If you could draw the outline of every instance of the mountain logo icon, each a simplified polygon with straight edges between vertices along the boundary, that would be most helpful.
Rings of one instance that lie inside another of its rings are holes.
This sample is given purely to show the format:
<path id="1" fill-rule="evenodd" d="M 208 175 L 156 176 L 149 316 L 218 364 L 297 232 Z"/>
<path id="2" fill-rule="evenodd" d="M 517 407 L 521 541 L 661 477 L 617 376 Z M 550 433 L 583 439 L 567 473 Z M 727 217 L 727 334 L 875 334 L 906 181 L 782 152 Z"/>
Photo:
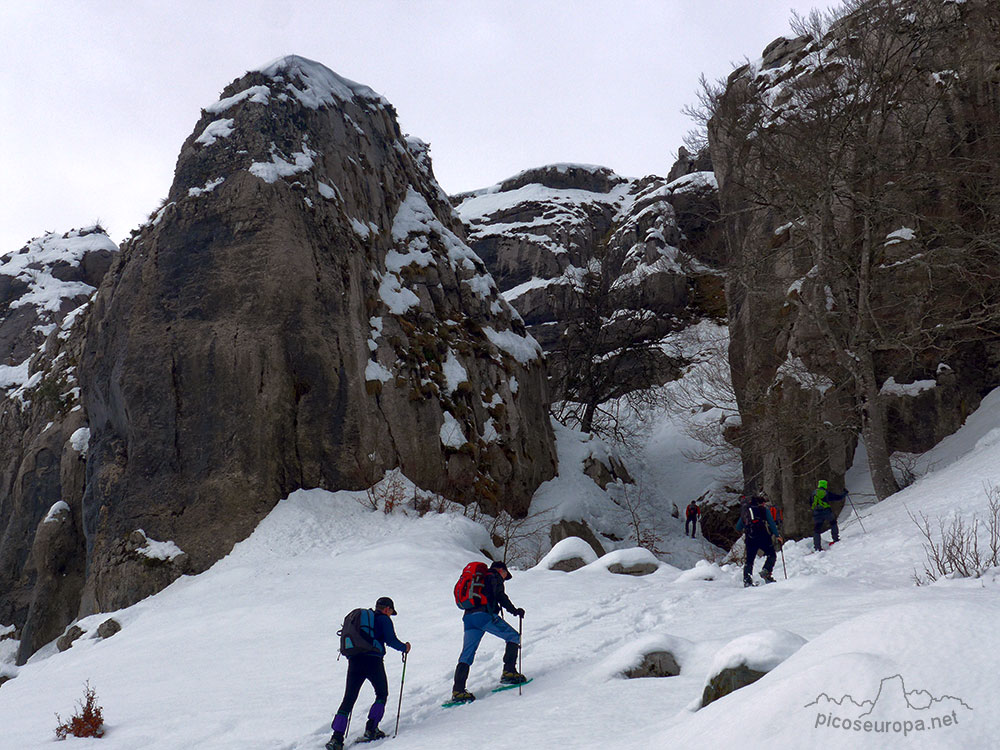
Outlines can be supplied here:
<path id="1" fill-rule="evenodd" d="M 936 696 L 926 689 L 907 690 L 901 673 L 881 679 L 875 698 L 858 700 L 848 694 L 836 697 L 824 692 L 803 707 L 816 710 L 815 727 L 859 732 L 908 734 L 956 726 L 971 718 L 972 707 L 961 698 L 951 695 Z"/>

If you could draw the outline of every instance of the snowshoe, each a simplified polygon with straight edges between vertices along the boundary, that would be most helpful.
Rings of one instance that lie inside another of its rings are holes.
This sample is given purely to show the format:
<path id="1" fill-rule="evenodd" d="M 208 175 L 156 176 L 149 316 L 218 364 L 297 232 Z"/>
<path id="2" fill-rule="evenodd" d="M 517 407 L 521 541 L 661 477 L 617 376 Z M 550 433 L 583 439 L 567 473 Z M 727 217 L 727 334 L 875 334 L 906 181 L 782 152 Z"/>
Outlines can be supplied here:
<path id="1" fill-rule="evenodd" d="M 326 750 L 344 750 L 344 742 L 343 738 L 338 738 L 335 734 L 325 745 Z"/>
<path id="2" fill-rule="evenodd" d="M 366 729 L 362 737 L 357 740 L 357 743 L 367 743 L 383 739 L 387 736 L 384 732 L 376 728 L 374 729 Z"/>
<path id="3" fill-rule="evenodd" d="M 753 581 L 749 579 L 744 579 L 743 585 L 745 588 L 748 587 L 753 587 L 754 585 Z"/>
<path id="4" fill-rule="evenodd" d="M 515 671 L 503 671 L 499 682 L 503 685 L 517 685 L 527 682 L 527 678 L 522 674 Z"/>
<path id="5" fill-rule="evenodd" d="M 453 691 L 451 700 L 441 704 L 443 708 L 449 708 L 462 705 L 473 702 L 476 699 L 474 695 L 466 690 L 460 691 Z"/>
<path id="6" fill-rule="evenodd" d="M 769 584 L 777 582 L 769 571 L 764 571 L 761 573 L 761 577 L 764 582 Z"/>
<path id="7" fill-rule="evenodd" d="M 524 682 L 520 683 L 510 684 L 501 684 L 494 688 L 493 688 L 491 692 L 494 693 L 511 690 L 515 688 L 519 689 L 524 685 L 526 685 L 533 681 L 533 678 L 527 678 Z"/>

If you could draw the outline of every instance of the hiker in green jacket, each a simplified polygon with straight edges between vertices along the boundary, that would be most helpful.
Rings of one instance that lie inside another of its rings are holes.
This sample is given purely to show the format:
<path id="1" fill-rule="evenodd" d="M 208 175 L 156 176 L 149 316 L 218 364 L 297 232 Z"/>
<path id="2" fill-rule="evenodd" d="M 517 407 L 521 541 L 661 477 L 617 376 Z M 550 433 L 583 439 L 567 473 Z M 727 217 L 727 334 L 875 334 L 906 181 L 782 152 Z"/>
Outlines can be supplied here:
<path id="1" fill-rule="evenodd" d="M 831 501 L 843 500 L 847 494 L 847 490 L 841 494 L 828 491 L 828 480 L 819 480 L 817 488 L 812 495 L 811 506 L 813 516 L 814 530 L 813 539 L 815 552 L 821 551 L 821 533 L 826 522 L 830 523 L 832 534 L 833 543 L 839 542 L 839 530 L 836 517 L 830 504 Z"/>

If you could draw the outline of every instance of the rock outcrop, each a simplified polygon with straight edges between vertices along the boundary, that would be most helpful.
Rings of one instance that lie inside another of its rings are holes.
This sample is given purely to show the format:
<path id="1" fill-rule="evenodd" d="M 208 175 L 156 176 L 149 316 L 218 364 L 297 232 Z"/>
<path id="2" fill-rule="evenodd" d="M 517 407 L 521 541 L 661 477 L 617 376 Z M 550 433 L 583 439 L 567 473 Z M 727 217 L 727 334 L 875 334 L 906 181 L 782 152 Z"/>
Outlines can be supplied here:
<path id="1" fill-rule="evenodd" d="M 469 243 L 491 270 L 505 298 L 516 306 L 535 337 L 550 352 L 568 312 L 576 305 L 584 273 L 596 263 L 617 282 L 616 289 L 630 292 L 629 304 L 649 307 L 665 317 L 682 314 L 692 301 L 721 294 L 721 279 L 713 266 L 723 260 L 721 237 L 715 227 L 717 207 L 714 177 L 710 171 L 688 172 L 693 164 L 685 152 L 678 178 L 669 184 L 662 178 L 624 179 L 605 167 L 574 164 L 558 164 L 527 170 L 492 187 L 451 197 L 461 217 L 470 225 Z M 709 307 L 724 314 L 724 300 L 719 295 Z M 711 167 L 703 157 L 698 165 Z"/>
<path id="2" fill-rule="evenodd" d="M 1000 139 L 1000 75 L 996 63 L 1000 9 L 989 2 L 947 3 L 910 0 L 903 3 L 866 3 L 822 35 L 776 40 L 757 63 L 733 71 L 708 130 L 730 256 L 727 290 L 731 338 L 730 363 L 743 424 L 731 434 L 742 450 L 747 490 L 764 492 L 784 509 L 786 529 L 793 535 L 812 533 L 806 498 L 820 477 L 839 490 L 855 455 L 859 434 L 864 436 L 878 495 L 894 491 L 889 458 L 893 451 L 924 451 L 958 427 L 987 391 L 999 384 L 1000 346 L 994 332 L 999 318 L 993 280 L 1000 271 L 995 170 Z"/>
<path id="3" fill-rule="evenodd" d="M 499 291 L 483 263 L 463 240 L 463 228 L 433 177 L 426 144 L 401 134 L 391 105 L 368 88 L 343 79 L 319 64 L 295 56 L 282 58 L 233 82 L 203 114 L 181 150 L 167 201 L 126 244 L 95 299 L 81 362 L 83 393 L 91 430 L 84 513 L 89 564 L 82 613 L 128 606 L 183 571 L 201 572 L 248 534 L 279 498 L 300 487 L 363 488 L 397 465 L 417 485 L 461 502 L 523 514 L 536 487 L 556 472 L 542 352 Z M 129 541 L 138 530 L 183 554 L 153 561 Z"/>
<path id="4" fill-rule="evenodd" d="M 707 317 L 725 317 L 723 278 L 717 267 L 725 261 L 717 220 L 717 194 L 707 155 L 691 158 L 685 151 L 672 172 L 678 178 L 670 182 L 655 176 L 627 180 L 604 167 L 575 164 L 558 164 L 527 170 L 492 187 L 452 197 L 460 215 L 470 225 L 469 242 L 491 270 L 505 298 L 515 306 L 548 356 L 552 397 L 566 404 L 581 404 L 580 426 L 589 432 L 596 405 L 674 379 L 686 362 L 666 340 L 692 323 Z"/>
<path id="5" fill-rule="evenodd" d="M 21 664 L 39 647 L 58 636 L 76 615 L 85 568 L 81 505 L 84 488 L 88 435 L 86 419 L 81 405 L 78 367 L 88 303 L 118 250 L 101 227 L 92 227 L 60 234 L 49 233 L 0 258 L 0 625 L 16 625 L 22 632 L 17 660 Z"/>

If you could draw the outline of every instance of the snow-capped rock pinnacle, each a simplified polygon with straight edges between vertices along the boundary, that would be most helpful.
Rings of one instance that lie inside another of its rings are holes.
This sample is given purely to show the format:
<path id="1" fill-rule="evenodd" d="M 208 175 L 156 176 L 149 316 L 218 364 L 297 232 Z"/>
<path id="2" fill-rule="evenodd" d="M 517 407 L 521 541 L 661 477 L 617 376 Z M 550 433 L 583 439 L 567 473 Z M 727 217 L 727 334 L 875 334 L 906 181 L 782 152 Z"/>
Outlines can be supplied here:
<path id="1" fill-rule="evenodd" d="M 92 429 L 85 519 L 94 542 L 84 609 L 115 608 L 155 591 L 181 572 L 175 560 L 151 566 L 127 542 L 137 528 L 184 551 L 191 570 L 203 570 L 249 533 L 276 501 L 298 487 L 366 488 L 397 465 L 417 485 L 460 501 L 523 512 L 536 486 L 554 474 L 555 459 L 541 351 L 463 236 L 463 228 L 433 177 L 425 143 L 401 134 L 392 106 L 376 93 L 302 57 L 287 56 L 252 71 L 229 85 L 201 117 L 181 149 L 167 202 L 123 248 L 122 261 L 98 296 L 84 360 L 86 398 Z"/>

